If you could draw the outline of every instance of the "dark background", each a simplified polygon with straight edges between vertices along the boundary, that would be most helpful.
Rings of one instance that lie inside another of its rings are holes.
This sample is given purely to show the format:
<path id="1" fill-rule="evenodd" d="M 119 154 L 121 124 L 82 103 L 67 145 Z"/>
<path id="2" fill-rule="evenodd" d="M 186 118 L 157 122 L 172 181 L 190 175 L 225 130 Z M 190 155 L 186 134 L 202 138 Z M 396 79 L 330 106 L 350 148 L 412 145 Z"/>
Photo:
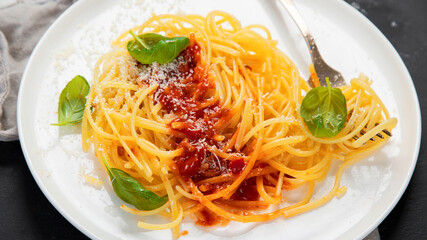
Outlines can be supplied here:
<path id="1" fill-rule="evenodd" d="M 5 239 L 88 239 L 62 217 L 44 196 L 36 184 L 27 166 L 18 140 L 13 142 L 0 142 L 0 238 Z M 346 0 L 366 16 L 383 32 L 397 50 L 405 63 L 413 79 L 418 95 L 424 123 L 426 123 L 424 118 L 427 99 L 423 94 L 427 89 L 427 83 L 425 77 L 427 73 L 427 0 Z M 405 193 L 395 208 L 379 227 L 379 231 L 382 239 L 427 239 L 427 192 L 427 156 L 423 149 L 427 142 L 422 141 L 419 157 L 414 174 Z"/>

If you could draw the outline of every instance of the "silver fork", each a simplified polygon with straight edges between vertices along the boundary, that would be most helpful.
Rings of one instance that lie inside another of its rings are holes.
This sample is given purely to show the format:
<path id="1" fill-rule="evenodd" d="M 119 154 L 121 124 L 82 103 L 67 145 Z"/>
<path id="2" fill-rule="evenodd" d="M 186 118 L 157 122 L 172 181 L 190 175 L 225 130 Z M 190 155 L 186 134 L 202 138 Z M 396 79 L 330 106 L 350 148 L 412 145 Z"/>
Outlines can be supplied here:
<path id="1" fill-rule="evenodd" d="M 308 46 L 312 60 L 315 71 L 318 75 L 319 81 L 322 86 L 327 86 L 325 78 L 328 77 L 330 81 L 332 87 L 340 87 L 346 85 L 346 83 L 341 73 L 337 71 L 328 65 L 323 59 L 319 51 L 314 39 L 302 17 L 299 13 L 294 4 L 292 0 L 279 0 L 282 4 L 287 10 L 300 30 Z M 309 81 L 310 86 L 312 81 Z"/>
<path id="2" fill-rule="evenodd" d="M 322 58 L 314 39 L 302 17 L 295 6 L 292 0 L 279 0 L 289 13 L 301 32 L 308 46 L 312 60 L 313 65 L 316 73 L 318 75 L 319 81 L 322 86 L 327 86 L 326 81 L 326 77 L 328 77 L 332 87 L 338 87 L 345 86 L 346 82 L 341 73 L 329 66 Z M 383 129 L 383 132 L 391 137 L 391 133 L 387 129 Z M 375 135 L 383 139 L 385 137 L 378 133 Z M 311 78 L 308 82 L 311 87 L 313 88 Z M 366 132 L 362 129 L 360 133 L 363 136 Z M 359 137 L 355 136 L 352 138 L 356 139 Z M 374 138 L 370 138 L 371 141 L 374 141 Z"/>

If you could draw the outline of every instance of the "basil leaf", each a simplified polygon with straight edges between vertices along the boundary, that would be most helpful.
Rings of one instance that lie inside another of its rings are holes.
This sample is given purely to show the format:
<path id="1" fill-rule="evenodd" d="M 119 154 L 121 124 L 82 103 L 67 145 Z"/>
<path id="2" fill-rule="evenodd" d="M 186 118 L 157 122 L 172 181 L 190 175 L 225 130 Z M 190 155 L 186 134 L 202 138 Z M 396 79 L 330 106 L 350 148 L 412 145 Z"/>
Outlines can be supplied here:
<path id="1" fill-rule="evenodd" d="M 300 113 L 311 133 L 316 137 L 335 137 L 341 130 L 345 124 L 347 116 L 347 106 L 345 97 L 339 88 L 332 88 L 328 79 L 326 77 L 327 87 L 320 86 L 310 90 L 304 98 L 301 105 Z"/>
<path id="2" fill-rule="evenodd" d="M 135 206 L 138 210 L 152 210 L 162 206 L 168 201 L 168 196 L 161 197 L 150 191 L 144 188 L 137 180 L 127 173 L 119 169 L 115 168 L 110 168 L 104 158 L 103 160 L 104 164 L 106 167 L 112 183 L 113 188 L 118 197 L 124 201 Z"/>
<path id="3" fill-rule="evenodd" d="M 76 123 L 81 121 L 83 116 L 84 111 L 86 102 L 86 97 L 89 92 L 90 87 L 87 81 L 83 76 L 77 75 L 68 83 L 62 91 L 60 95 L 58 106 L 58 123 L 51 125 L 60 126 Z"/>
<path id="4" fill-rule="evenodd" d="M 133 32 L 129 32 L 134 36 L 134 40 L 128 41 L 127 48 L 131 56 L 135 58 L 138 61 L 143 64 L 151 64 L 154 62 L 161 64 L 168 63 L 175 59 L 184 49 L 190 45 L 190 40 L 186 37 L 177 37 L 171 38 L 165 37 L 161 35 L 153 33 L 149 33 L 137 36 Z"/>

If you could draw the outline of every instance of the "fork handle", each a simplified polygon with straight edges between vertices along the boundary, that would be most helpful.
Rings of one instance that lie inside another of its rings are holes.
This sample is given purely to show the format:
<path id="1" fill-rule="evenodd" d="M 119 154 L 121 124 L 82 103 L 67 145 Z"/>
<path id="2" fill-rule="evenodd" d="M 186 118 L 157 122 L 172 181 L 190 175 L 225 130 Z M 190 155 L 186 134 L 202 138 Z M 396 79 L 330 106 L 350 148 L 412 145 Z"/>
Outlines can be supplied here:
<path id="1" fill-rule="evenodd" d="M 303 35 L 307 45 L 308 45 L 309 51 L 315 68 L 316 70 L 316 63 L 319 61 L 323 61 L 314 39 L 308 28 L 308 27 L 300 14 L 296 8 L 292 0 L 279 0 L 282 4 L 287 10 Z M 325 85 L 326 87 L 326 83 L 324 83 Z"/>

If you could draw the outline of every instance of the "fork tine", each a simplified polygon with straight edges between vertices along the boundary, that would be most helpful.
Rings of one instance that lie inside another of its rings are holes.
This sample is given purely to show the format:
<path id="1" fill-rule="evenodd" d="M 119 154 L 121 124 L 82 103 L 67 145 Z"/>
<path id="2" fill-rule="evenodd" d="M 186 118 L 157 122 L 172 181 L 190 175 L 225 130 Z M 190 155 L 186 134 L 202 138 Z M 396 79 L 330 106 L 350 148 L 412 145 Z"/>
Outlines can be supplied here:
<path id="1" fill-rule="evenodd" d="M 381 130 L 386 134 L 391 137 L 392 136 L 391 132 L 390 132 L 386 129 Z"/>
<path id="2" fill-rule="evenodd" d="M 378 133 L 377 132 L 376 136 L 382 139 L 384 139 L 384 136 L 382 134 Z M 378 125 L 377 123 L 376 126 Z M 365 128 L 367 127 L 366 125 Z M 363 130 L 362 129 L 362 131 L 363 131 Z"/>
<path id="3" fill-rule="evenodd" d="M 360 134 L 364 135 L 365 134 L 367 133 L 362 129 L 360 132 Z M 376 140 L 372 137 L 368 140 L 374 141 Z"/>
<path id="4" fill-rule="evenodd" d="M 386 129 L 383 129 L 382 132 L 383 132 L 389 136 L 391 137 L 392 135 L 392 133 Z M 376 123 L 375 126 L 378 126 L 379 124 L 380 123 Z"/>

